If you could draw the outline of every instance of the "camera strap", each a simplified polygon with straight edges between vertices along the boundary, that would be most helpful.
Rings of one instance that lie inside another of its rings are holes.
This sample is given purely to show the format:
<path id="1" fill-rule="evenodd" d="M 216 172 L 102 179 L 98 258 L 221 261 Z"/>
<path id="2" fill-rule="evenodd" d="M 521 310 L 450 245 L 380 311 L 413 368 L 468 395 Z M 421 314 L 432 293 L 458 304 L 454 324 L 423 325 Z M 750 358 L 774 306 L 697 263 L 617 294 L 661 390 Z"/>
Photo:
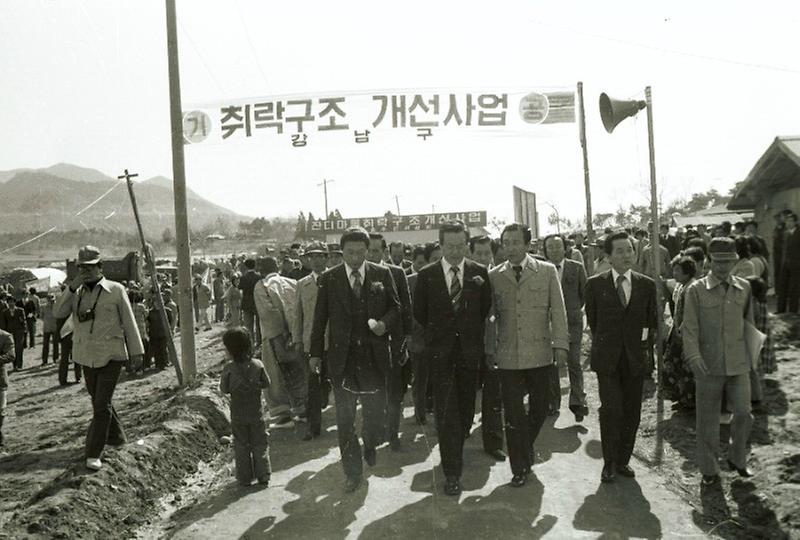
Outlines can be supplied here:
<path id="1" fill-rule="evenodd" d="M 80 293 L 75 304 L 75 308 L 74 317 L 79 317 L 80 306 L 83 296 L 84 296 L 85 286 L 81 286 Z M 91 309 L 90 311 L 94 313 L 101 293 L 103 288 L 98 282 L 95 286 L 98 290 L 98 291 Z M 93 331 L 94 323 L 94 316 L 90 326 L 90 335 Z"/>

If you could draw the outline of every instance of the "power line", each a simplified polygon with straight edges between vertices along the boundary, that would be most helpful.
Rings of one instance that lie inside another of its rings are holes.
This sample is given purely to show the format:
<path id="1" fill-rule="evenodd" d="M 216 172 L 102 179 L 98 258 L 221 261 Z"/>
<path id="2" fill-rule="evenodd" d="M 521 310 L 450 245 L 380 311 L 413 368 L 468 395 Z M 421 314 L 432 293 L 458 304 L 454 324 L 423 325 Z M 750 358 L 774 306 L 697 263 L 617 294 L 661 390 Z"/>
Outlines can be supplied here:
<path id="1" fill-rule="evenodd" d="M 254 59 L 260 73 L 266 89 L 269 85 L 267 78 L 256 53 L 256 51 L 251 39 L 249 31 L 242 15 L 238 0 L 234 0 L 234 2 L 238 16 L 243 28 L 246 39 L 248 43 Z"/>
<path id="2" fill-rule="evenodd" d="M 712 56 L 665 48 L 618 38 L 585 32 L 568 27 L 557 25 L 553 25 L 545 22 L 534 20 L 529 20 L 534 24 L 558 30 L 570 32 L 582 36 L 650 50 L 670 54 L 715 62 L 723 63 L 756 69 L 768 70 L 794 74 L 800 74 L 800 70 L 778 66 L 742 61 L 726 58 Z"/>
<path id="3" fill-rule="evenodd" d="M 183 34 L 187 39 L 190 45 L 198 57 L 198 58 L 209 76 L 217 87 L 221 95 L 227 95 L 209 67 L 200 51 L 183 25 L 179 17 L 177 21 Z"/>

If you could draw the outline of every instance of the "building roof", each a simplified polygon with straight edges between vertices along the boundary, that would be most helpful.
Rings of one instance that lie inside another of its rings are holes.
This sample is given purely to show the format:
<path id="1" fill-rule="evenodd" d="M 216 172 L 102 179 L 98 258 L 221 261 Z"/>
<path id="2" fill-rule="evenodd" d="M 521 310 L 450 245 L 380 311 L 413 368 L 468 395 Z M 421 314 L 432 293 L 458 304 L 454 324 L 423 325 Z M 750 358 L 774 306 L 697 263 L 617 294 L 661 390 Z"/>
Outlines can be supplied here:
<path id="1" fill-rule="evenodd" d="M 772 143 L 757 162 L 727 206 L 729 210 L 738 210 L 753 209 L 760 198 L 760 193 L 776 191 L 800 187 L 800 136 L 777 136 Z"/>

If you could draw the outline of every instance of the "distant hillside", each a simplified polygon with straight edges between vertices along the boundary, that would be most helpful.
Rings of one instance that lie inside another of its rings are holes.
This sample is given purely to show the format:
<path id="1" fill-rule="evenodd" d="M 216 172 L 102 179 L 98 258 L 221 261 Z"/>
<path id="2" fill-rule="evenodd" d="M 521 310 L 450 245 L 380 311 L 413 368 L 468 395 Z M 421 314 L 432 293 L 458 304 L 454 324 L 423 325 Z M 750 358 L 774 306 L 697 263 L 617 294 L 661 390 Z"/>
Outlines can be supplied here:
<path id="1" fill-rule="evenodd" d="M 95 182 L 112 181 L 112 178 L 94 169 L 85 168 L 65 163 L 59 163 L 48 168 L 34 169 L 26 168 L 7 171 L 0 171 L 0 183 L 6 182 L 21 172 L 41 172 L 62 178 L 86 182 Z"/>
<path id="2" fill-rule="evenodd" d="M 62 164 L 45 169 L 18 170 L 13 177 L 4 181 L 0 175 L 0 232 L 44 231 L 55 225 L 61 230 L 102 229 L 124 232 L 135 232 L 135 223 L 126 186 L 121 184 L 99 202 L 79 215 L 74 215 L 118 183 L 116 179 L 110 179 L 98 171 Z M 172 181 L 163 177 L 156 177 L 135 184 L 135 193 L 146 233 L 160 236 L 166 227 L 174 230 L 174 214 Z M 187 194 L 190 226 L 194 230 L 211 227 L 220 220 L 233 225 L 248 218 L 210 202 L 190 190 Z"/>

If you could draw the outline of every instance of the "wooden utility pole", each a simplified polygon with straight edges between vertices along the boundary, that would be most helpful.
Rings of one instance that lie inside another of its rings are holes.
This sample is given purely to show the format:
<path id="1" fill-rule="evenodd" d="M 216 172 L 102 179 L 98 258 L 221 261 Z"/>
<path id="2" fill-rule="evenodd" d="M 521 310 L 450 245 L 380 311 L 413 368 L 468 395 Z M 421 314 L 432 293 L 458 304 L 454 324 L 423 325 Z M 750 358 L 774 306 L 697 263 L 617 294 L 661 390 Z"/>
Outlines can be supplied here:
<path id="1" fill-rule="evenodd" d="M 184 159 L 183 118 L 182 114 L 176 12 L 175 0 L 166 0 L 167 47 L 168 57 L 169 86 L 174 199 L 178 277 L 178 295 L 181 332 L 181 360 L 185 384 L 192 382 L 196 374 L 194 323 L 194 312 L 192 294 L 191 258 Z"/>
<path id="2" fill-rule="evenodd" d="M 130 173 L 126 168 L 123 175 L 118 176 L 118 179 L 126 179 L 129 194 L 140 239 L 143 253 L 151 278 L 152 291 L 155 308 L 159 312 L 162 326 L 162 333 L 170 338 L 167 341 L 167 350 L 169 358 L 175 368 L 177 378 L 179 385 L 184 386 L 182 370 L 178 360 L 171 329 L 166 315 L 155 265 L 154 254 L 151 247 L 146 242 L 141 223 L 134 191 L 132 179 L 139 175 Z"/>
<path id="3" fill-rule="evenodd" d="M 657 192 L 657 184 L 655 164 L 654 137 L 651 88 L 647 86 L 645 90 L 649 148 L 650 174 L 651 202 L 652 228 L 650 232 L 651 238 L 651 248 L 652 265 L 657 288 L 658 326 L 656 349 L 657 361 L 657 381 L 660 385 L 663 368 L 663 362 L 662 345 L 664 336 L 663 321 L 664 310 L 663 297 L 664 284 L 661 275 L 661 253 L 660 249 L 658 199 Z"/>
<path id="4" fill-rule="evenodd" d="M 335 181 L 336 180 L 331 180 L 323 179 L 323 183 L 317 184 L 317 186 L 323 186 L 324 190 L 325 219 L 327 221 L 329 214 L 328 202 L 327 185 Z"/>
<path id="5" fill-rule="evenodd" d="M 587 250 L 588 256 L 584 258 L 587 275 L 591 276 L 594 272 L 594 265 L 595 251 L 593 246 L 594 242 L 594 235 L 591 199 L 590 181 L 586 132 L 585 113 L 583 93 L 583 82 L 577 82 L 577 91 L 579 107 L 579 131 L 580 143 L 582 148 L 584 179 L 586 210 Z"/>
<path id="6" fill-rule="evenodd" d="M 394 198 L 396 203 L 397 214 L 399 217 L 400 213 L 399 200 L 399 196 L 397 195 L 396 194 Z"/>

